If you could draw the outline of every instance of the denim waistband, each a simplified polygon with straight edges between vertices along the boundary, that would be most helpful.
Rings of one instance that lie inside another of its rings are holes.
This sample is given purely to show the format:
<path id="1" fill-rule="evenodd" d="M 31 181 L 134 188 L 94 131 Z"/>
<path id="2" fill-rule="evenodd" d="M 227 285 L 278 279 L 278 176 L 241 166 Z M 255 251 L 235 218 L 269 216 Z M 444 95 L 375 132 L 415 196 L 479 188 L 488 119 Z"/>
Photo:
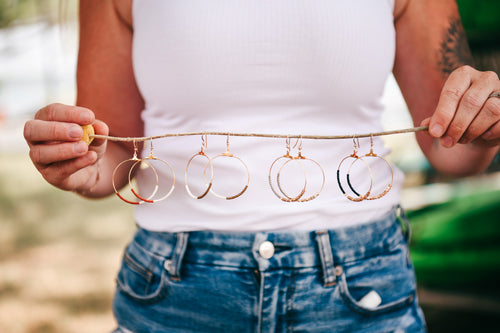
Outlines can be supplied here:
<path id="1" fill-rule="evenodd" d="M 164 232 L 154 232 L 143 229 L 138 229 L 133 242 L 144 250 L 154 255 L 165 258 L 169 265 L 168 269 L 172 276 L 177 276 L 180 269 L 181 262 L 188 262 L 200 264 L 215 265 L 264 270 L 290 268 L 323 267 L 326 275 L 333 275 L 333 269 L 334 265 L 345 263 L 379 255 L 406 241 L 398 216 L 402 216 L 398 208 L 391 211 L 382 218 L 368 223 L 331 230 L 304 231 L 242 232 L 224 232 L 202 231 L 172 233 Z"/>

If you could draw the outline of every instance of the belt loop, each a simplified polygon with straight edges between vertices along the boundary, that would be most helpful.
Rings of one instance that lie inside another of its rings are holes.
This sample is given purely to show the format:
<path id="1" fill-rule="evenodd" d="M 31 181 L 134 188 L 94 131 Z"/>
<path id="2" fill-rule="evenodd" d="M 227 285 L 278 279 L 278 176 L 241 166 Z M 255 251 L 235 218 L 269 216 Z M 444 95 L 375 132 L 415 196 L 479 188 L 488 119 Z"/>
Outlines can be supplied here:
<path id="1" fill-rule="evenodd" d="M 330 236 L 328 231 L 316 231 L 316 240 L 318 245 L 318 249 L 322 265 L 323 273 L 324 286 L 328 287 L 332 286 L 336 284 L 336 279 L 334 263 L 331 245 L 330 242 Z"/>
<path id="2" fill-rule="evenodd" d="M 172 280 L 180 281 L 180 274 L 181 264 L 187 247 L 188 239 L 188 233 L 182 232 L 178 232 L 180 233 L 176 233 L 176 243 L 174 251 L 170 260 L 165 261 L 165 268 L 168 272 Z"/>
<path id="3" fill-rule="evenodd" d="M 399 204 L 396 208 L 397 219 L 398 219 L 401 225 L 403 230 L 403 234 L 408 245 L 410 243 L 411 237 L 411 227 L 408 219 L 403 208 Z"/>

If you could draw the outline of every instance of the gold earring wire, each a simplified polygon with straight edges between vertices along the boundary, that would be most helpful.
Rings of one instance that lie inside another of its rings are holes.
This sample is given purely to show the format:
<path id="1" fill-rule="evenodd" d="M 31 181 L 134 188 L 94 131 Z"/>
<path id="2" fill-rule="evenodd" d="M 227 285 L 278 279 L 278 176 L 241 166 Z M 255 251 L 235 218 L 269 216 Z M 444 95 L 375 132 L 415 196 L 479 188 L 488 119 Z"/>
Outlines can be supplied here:
<path id="1" fill-rule="evenodd" d="M 112 185 L 116 195 L 122 200 L 127 203 L 136 205 L 141 204 L 145 202 L 151 202 L 151 198 L 155 195 L 158 189 L 158 174 L 155 168 L 153 168 L 148 162 L 144 162 L 151 168 L 155 175 L 156 180 L 156 184 L 154 189 L 152 193 L 149 197 L 145 199 L 140 197 L 141 201 L 132 201 L 127 199 L 121 195 L 116 186 L 115 179 L 117 172 L 121 166 L 128 162 L 133 162 L 133 166 L 129 169 L 128 178 L 129 184 L 131 187 L 132 193 L 136 193 L 131 183 L 131 176 L 133 167 L 138 163 L 139 163 L 143 160 L 138 158 L 138 149 L 135 139 L 133 143 L 134 150 L 133 157 L 129 159 L 123 161 L 117 165 L 113 171 L 112 176 Z"/>
<path id="2" fill-rule="evenodd" d="M 305 202 L 310 201 L 314 199 L 319 196 L 324 187 L 326 179 L 324 170 L 320 164 L 316 161 L 310 158 L 308 158 L 302 155 L 302 137 L 299 137 L 294 147 L 295 148 L 298 144 L 298 152 L 297 156 L 292 159 L 285 162 L 280 168 L 277 176 L 277 180 L 278 186 L 280 190 L 284 196 L 292 201 L 297 202 Z M 298 161 L 301 166 L 304 161 L 309 161 L 316 165 L 320 169 L 322 176 L 322 183 L 319 190 L 312 195 L 306 198 L 302 198 L 303 192 L 301 197 L 295 200 L 286 194 L 281 186 L 280 177 L 281 172 L 286 165 L 292 161 Z M 302 163 L 299 162 L 302 161 Z"/>
<path id="3" fill-rule="evenodd" d="M 373 178 L 371 170 L 367 162 L 362 159 L 357 153 L 358 153 L 357 149 L 360 147 L 359 142 L 359 138 L 353 136 L 353 146 L 354 146 L 352 154 L 347 156 L 342 159 L 337 169 L 337 181 L 339 188 L 346 198 L 352 201 L 359 202 L 367 199 L 371 191 L 373 184 Z M 361 195 L 352 187 L 350 179 L 350 171 L 353 164 L 360 159 L 364 163 L 368 170 L 370 175 L 370 185 L 368 190 L 365 194 Z M 348 169 L 346 174 L 347 182 L 350 188 L 358 197 L 354 197 L 349 195 L 344 189 L 341 183 L 340 178 L 340 170 L 343 163 L 350 158 L 354 159 Z"/>
<path id="4" fill-rule="evenodd" d="M 139 165 L 142 161 L 147 164 L 154 169 L 150 163 L 145 160 L 157 161 L 161 162 L 169 168 L 172 175 L 172 184 L 169 190 L 166 195 L 157 199 L 153 199 L 154 196 L 147 199 L 145 199 L 136 191 L 132 187 L 132 191 L 135 196 L 140 199 L 150 203 L 155 203 L 160 202 L 164 200 L 170 196 L 173 192 L 175 188 L 175 184 L 176 180 L 175 173 L 172 167 L 169 163 L 162 159 L 155 157 L 153 153 L 153 138 L 150 138 L 150 152 L 149 156 L 141 160 L 136 162 L 132 167 L 129 172 L 129 183 L 131 180 L 131 175 L 134 168 Z M 160 187 L 159 186 L 158 180 L 156 187 Z M 156 188 L 155 193 L 156 195 L 157 190 Z"/>
<path id="5" fill-rule="evenodd" d="M 210 158 L 206 155 L 205 150 L 207 147 L 207 136 L 205 133 L 202 137 L 202 144 L 199 152 L 193 155 L 189 160 L 186 166 L 185 173 L 185 187 L 188 194 L 193 198 L 197 199 L 201 199 L 207 195 L 212 187 L 214 174 L 213 170 L 213 166 Z M 207 164 L 205 168 L 210 164 L 210 179 L 208 185 L 205 176 L 204 172 L 205 184 L 207 187 L 202 194 L 197 196 L 192 193 L 189 187 L 188 182 L 188 170 L 193 160 L 200 155 L 208 160 Z"/>
<path id="6" fill-rule="evenodd" d="M 242 195 L 247 189 L 249 185 L 250 179 L 250 172 L 245 162 L 239 157 L 232 154 L 229 149 L 229 134 L 227 134 L 226 145 L 226 152 L 222 153 L 211 158 L 207 164 L 204 169 L 203 175 L 206 180 L 206 172 L 209 164 L 213 166 L 213 161 L 218 158 L 225 158 L 223 157 L 233 158 L 237 159 L 243 165 L 246 170 L 247 174 L 247 181 L 244 187 L 241 191 L 234 195 L 228 196 L 223 196 L 219 194 L 214 191 L 213 186 L 209 191 L 215 196 L 222 199 L 230 200 L 235 199 Z"/>
<path id="7" fill-rule="evenodd" d="M 296 160 L 298 162 L 304 173 L 304 185 L 299 194 L 295 197 L 289 197 L 280 189 L 283 196 L 278 193 L 273 185 L 272 178 L 272 172 L 273 168 L 277 162 L 283 159 L 287 159 L 289 161 L 294 159 L 290 154 L 290 140 L 288 136 L 286 139 L 286 152 L 284 155 L 277 158 L 273 161 L 270 167 L 268 177 L 270 187 L 273 193 L 281 200 L 287 202 L 293 202 L 299 200 L 304 194 L 306 189 L 307 183 L 307 175 L 305 170 L 303 166 L 300 161 Z M 280 176 L 278 171 L 277 178 Z M 277 179 L 278 185 L 279 187 L 279 183 Z M 280 169 L 281 171 L 281 166 Z"/>

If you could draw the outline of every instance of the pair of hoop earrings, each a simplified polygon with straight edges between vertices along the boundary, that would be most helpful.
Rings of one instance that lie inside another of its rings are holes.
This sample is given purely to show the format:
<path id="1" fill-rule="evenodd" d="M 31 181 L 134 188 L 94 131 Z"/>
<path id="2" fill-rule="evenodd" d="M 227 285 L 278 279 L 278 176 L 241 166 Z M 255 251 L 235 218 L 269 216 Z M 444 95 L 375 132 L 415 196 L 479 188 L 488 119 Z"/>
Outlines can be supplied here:
<path id="1" fill-rule="evenodd" d="M 155 203 L 163 201 L 173 193 L 175 186 L 175 180 L 176 180 L 174 171 L 171 165 L 167 162 L 154 156 L 153 151 L 153 141 L 151 138 L 150 151 L 149 156 L 142 158 L 138 158 L 138 150 L 136 141 L 133 142 L 134 150 L 133 157 L 118 164 L 115 168 L 112 175 L 112 185 L 116 194 L 119 198 L 127 203 L 137 205 L 145 203 Z M 136 168 L 141 166 L 144 164 L 151 169 L 155 176 L 155 185 L 150 195 L 146 197 L 138 192 L 132 185 L 132 176 Z M 170 170 L 173 180 L 172 184 L 168 192 L 164 195 L 156 199 L 159 188 L 159 179 L 157 170 L 152 165 L 151 161 L 158 161 L 166 165 Z M 125 198 L 116 187 L 115 178 L 118 171 L 125 163 L 133 163 L 128 172 L 128 181 L 132 194 L 139 200 L 133 201 Z"/>
<path id="2" fill-rule="evenodd" d="M 302 155 L 302 138 L 298 139 L 294 147 L 299 144 L 297 156 L 293 157 L 290 153 L 290 139 L 286 138 L 286 152 L 284 155 L 277 158 L 273 161 L 270 167 L 268 177 L 270 187 L 273 193 L 281 200 L 285 202 L 305 202 L 310 201 L 319 196 L 325 184 L 325 174 L 323 169 L 318 162 Z M 291 165 L 293 163 L 298 163 L 303 173 L 304 180 L 303 185 L 298 194 L 294 196 L 287 193 L 283 188 L 281 181 L 281 176 L 282 172 L 286 167 Z M 303 198 L 308 184 L 307 179 L 307 173 L 303 163 L 307 161 L 311 162 L 318 167 L 322 175 L 322 182 L 318 191 L 308 197 Z M 279 193 L 273 183 L 273 169 L 279 166 L 279 168 L 275 178 L 276 178 L 276 182 Z"/>
<path id="3" fill-rule="evenodd" d="M 219 198 L 229 200 L 235 199 L 241 196 L 248 188 L 250 180 L 250 173 L 247 165 L 241 158 L 231 153 L 229 149 L 229 135 L 227 135 L 226 146 L 226 151 L 211 158 L 204 152 L 207 147 L 207 136 L 202 134 L 202 143 L 200 151 L 192 156 L 187 163 L 185 171 L 185 187 L 187 192 L 192 198 L 201 199 L 205 197 L 209 192 Z M 242 190 L 235 194 L 227 196 L 221 195 L 215 192 L 213 188 L 214 172 L 213 161 L 219 158 L 232 158 L 238 160 L 243 167 L 245 168 L 247 176 L 247 180 Z M 207 162 L 203 170 L 203 177 L 206 188 L 202 194 L 198 195 L 193 194 L 188 184 L 188 171 L 193 160 L 200 156 L 207 160 Z M 207 181 L 207 172 L 210 168 L 210 177 Z"/>
<path id="4" fill-rule="evenodd" d="M 373 152 L 373 137 L 370 135 L 370 143 L 371 145 L 370 152 L 362 156 L 358 156 L 359 138 L 353 138 L 354 149 L 352 154 L 347 156 L 341 160 L 337 170 L 337 179 L 338 185 L 341 191 L 346 197 L 348 199 L 352 201 L 359 202 L 365 200 L 376 200 L 386 195 L 391 190 L 394 177 L 393 169 L 390 163 L 383 157 Z M 370 158 L 370 157 L 382 159 L 386 163 L 390 170 L 391 174 L 391 178 L 390 182 L 383 191 L 375 195 L 371 194 L 373 183 L 373 176 L 372 171 L 368 163 L 363 158 Z M 353 186 L 350 179 L 350 172 L 353 166 L 358 161 L 363 162 L 369 172 L 370 178 L 370 184 L 367 192 L 363 194 L 359 194 Z M 347 183 L 350 189 L 356 196 L 349 195 L 343 187 L 340 178 L 340 170 L 343 163 L 349 159 L 353 159 L 353 160 L 348 168 L 346 175 Z"/>

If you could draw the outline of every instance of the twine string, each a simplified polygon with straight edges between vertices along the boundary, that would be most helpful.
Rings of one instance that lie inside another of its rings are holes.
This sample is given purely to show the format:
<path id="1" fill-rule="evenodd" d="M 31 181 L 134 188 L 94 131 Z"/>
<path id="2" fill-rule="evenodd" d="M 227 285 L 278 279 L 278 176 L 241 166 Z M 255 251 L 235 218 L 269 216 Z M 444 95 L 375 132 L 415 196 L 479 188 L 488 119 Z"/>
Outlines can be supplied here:
<path id="1" fill-rule="evenodd" d="M 161 135 L 144 137 L 120 137 L 100 135 L 93 134 L 88 136 L 95 139 L 101 139 L 120 142 L 140 142 L 165 138 L 186 136 L 203 135 L 205 136 L 210 135 L 216 136 L 251 137 L 274 138 L 286 138 L 290 139 L 294 138 L 299 139 L 330 140 L 362 138 L 384 136 L 398 134 L 411 133 L 428 130 L 428 126 L 422 126 L 410 128 L 384 131 L 380 132 L 366 133 L 346 135 L 304 135 L 276 134 L 254 133 L 221 132 L 210 131 L 198 132 L 169 133 Z"/>

